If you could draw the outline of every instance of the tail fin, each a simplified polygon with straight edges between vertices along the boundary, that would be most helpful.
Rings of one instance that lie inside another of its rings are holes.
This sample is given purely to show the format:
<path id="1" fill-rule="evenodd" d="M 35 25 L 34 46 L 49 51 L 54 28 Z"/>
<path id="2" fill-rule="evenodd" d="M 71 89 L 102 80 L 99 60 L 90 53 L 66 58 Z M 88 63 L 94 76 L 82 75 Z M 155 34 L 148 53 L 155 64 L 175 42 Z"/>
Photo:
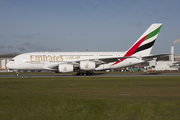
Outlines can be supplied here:
<path id="1" fill-rule="evenodd" d="M 143 34 L 130 48 L 124 56 L 124 57 L 131 56 L 138 53 L 138 54 L 145 55 L 149 55 L 156 39 L 159 33 L 160 29 L 162 25 L 162 23 L 154 23 L 156 24 L 152 24 Z"/>
<path id="2" fill-rule="evenodd" d="M 145 55 L 149 55 L 156 39 L 158 35 L 162 25 L 162 23 L 154 23 L 156 24 L 152 24 L 143 34 L 130 48 L 126 53 L 124 56 L 125 57 L 129 57 L 136 54 L 140 54 L 141 56 Z M 117 61 L 110 66 L 112 66 L 117 64 L 125 60 L 126 58 L 122 59 L 119 59 L 121 60 Z"/>

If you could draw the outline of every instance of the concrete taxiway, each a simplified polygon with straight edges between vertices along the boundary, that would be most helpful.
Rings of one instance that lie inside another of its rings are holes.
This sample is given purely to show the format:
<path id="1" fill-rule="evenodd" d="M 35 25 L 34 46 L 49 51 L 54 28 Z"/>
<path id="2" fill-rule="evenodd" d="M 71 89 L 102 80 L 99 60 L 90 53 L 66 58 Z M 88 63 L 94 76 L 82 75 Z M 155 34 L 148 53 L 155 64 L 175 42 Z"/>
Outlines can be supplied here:
<path id="1" fill-rule="evenodd" d="M 135 77 L 139 76 L 137 77 L 142 76 L 180 76 L 180 72 L 178 75 L 178 73 L 174 74 L 172 73 L 165 74 L 157 73 L 151 74 L 153 73 L 149 74 L 144 74 L 144 73 L 142 74 L 96 74 L 92 76 L 85 76 L 87 75 L 81 76 L 77 76 L 74 74 L 64 74 L 66 75 L 62 74 L 58 74 L 48 75 L 49 74 L 45 75 L 21 75 L 21 73 L 18 77 L 21 78 L 26 78 L 41 77 Z M 16 75 L 16 74 L 12 75 L 0 75 L 0 78 L 13 78 L 17 77 Z"/>

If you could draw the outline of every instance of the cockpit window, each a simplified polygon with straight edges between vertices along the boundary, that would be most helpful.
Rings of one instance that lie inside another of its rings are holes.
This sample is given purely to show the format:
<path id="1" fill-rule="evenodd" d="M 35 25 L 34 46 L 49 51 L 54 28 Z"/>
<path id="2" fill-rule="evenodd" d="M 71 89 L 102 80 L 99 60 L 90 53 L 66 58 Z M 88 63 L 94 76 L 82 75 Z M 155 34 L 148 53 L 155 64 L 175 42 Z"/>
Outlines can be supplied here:
<path id="1" fill-rule="evenodd" d="M 11 59 L 11 61 L 14 61 L 14 59 Z"/>

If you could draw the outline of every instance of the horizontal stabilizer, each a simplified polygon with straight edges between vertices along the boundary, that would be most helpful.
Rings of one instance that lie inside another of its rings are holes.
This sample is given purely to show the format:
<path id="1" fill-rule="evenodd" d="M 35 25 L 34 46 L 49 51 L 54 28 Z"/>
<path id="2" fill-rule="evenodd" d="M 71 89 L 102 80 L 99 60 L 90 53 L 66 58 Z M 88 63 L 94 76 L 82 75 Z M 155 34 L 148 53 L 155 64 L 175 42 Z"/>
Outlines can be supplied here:
<path id="1" fill-rule="evenodd" d="M 152 59 L 157 57 L 171 55 L 169 54 L 155 54 L 157 55 L 152 55 L 144 56 L 143 55 L 142 60 Z"/>

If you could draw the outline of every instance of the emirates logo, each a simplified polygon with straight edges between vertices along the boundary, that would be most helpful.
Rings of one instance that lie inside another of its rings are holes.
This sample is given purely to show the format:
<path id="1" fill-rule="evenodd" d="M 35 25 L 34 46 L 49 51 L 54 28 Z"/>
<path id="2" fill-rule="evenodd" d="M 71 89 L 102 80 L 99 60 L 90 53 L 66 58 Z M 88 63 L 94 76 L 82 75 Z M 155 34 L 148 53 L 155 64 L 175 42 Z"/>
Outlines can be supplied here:
<path id="1" fill-rule="evenodd" d="M 63 69 L 65 71 L 67 71 L 67 67 L 65 65 Z"/>
<path id="2" fill-rule="evenodd" d="M 88 68 L 89 66 L 87 62 L 85 65 L 85 68 Z"/>

